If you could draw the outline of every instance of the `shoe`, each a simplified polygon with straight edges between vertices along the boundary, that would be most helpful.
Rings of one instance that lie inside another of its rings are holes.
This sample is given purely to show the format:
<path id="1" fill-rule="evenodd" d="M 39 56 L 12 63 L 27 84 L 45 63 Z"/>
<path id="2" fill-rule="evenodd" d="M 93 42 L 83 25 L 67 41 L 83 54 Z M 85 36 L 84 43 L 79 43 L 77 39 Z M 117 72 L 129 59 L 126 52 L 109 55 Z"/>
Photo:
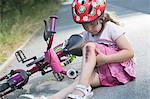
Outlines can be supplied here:
<path id="1" fill-rule="evenodd" d="M 88 87 L 84 85 L 80 84 L 79 84 L 75 86 L 75 90 L 79 90 L 80 91 L 85 95 L 81 96 L 75 94 L 71 94 L 67 95 L 66 99 L 90 99 L 93 95 L 92 89 L 91 86 L 88 86 Z"/>
<path id="2" fill-rule="evenodd" d="M 26 98 L 31 99 L 35 99 L 37 98 L 30 94 L 24 94 L 18 97 L 21 98 Z M 38 99 L 49 99 L 47 97 L 43 96 L 42 96 Z"/>

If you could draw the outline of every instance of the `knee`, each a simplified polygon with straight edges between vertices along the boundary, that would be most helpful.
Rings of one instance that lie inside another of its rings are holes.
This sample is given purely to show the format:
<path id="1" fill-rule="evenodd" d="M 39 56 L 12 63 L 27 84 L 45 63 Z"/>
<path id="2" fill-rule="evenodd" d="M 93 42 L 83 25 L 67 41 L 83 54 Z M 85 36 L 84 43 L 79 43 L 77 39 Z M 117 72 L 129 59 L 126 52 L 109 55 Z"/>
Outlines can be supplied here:
<path id="1" fill-rule="evenodd" d="M 95 50 L 96 46 L 96 44 L 92 42 L 89 42 L 85 44 L 83 48 L 83 50 L 87 48 L 88 47 L 93 50 Z"/>

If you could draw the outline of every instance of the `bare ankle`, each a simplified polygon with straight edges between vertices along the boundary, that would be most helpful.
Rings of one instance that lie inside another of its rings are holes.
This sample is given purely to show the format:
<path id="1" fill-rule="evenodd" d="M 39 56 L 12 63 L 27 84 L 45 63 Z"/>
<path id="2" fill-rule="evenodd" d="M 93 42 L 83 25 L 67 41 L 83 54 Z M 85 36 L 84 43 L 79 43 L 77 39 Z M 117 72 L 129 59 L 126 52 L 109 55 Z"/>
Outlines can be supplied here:
<path id="1" fill-rule="evenodd" d="M 57 99 L 53 94 L 52 96 L 49 96 L 46 98 L 51 99 Z"/>
<path id="2" fill-rule="evenodd" d="M 49 99 L 65 99 L 57 95 L 52 95 L 50 96 L 46 97 Z"/>
<path id="3" fill-rule="evenodd" d="M 88 81 L 82 81 L 78 83 L 82 85 L 89 86 L 90 85 Z"/>

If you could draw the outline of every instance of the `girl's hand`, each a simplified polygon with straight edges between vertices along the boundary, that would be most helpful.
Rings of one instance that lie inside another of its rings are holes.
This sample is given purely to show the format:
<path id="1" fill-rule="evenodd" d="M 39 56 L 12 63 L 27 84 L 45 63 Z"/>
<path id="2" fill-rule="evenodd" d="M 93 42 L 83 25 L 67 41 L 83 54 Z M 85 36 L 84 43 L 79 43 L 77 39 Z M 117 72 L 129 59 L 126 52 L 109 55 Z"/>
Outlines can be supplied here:
<path id="1" fill-rule="evenodd" d="M 107 63 L 106 60 L 107 62 L 107 58 L 106 57 L 108 56 L 102 53 L 98 53 L 100 54 L 97 54 L 96 59 L 97 65 L 103 65 Z"/>

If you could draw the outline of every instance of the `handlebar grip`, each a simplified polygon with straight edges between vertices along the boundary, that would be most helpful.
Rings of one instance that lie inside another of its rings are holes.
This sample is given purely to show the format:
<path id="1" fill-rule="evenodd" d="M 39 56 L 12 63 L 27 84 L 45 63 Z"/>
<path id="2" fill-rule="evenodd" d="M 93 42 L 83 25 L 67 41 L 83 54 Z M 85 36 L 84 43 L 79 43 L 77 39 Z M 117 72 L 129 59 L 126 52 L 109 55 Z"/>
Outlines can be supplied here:
<path id="1" fill-rule="evenodd" d="M 50 32 L 52 33 L 56 33 L 55 29 L 56 23 L 56 19 L 57 19 L 59 18 L 55 15 L 54 15 L 50 17 Z"/>

